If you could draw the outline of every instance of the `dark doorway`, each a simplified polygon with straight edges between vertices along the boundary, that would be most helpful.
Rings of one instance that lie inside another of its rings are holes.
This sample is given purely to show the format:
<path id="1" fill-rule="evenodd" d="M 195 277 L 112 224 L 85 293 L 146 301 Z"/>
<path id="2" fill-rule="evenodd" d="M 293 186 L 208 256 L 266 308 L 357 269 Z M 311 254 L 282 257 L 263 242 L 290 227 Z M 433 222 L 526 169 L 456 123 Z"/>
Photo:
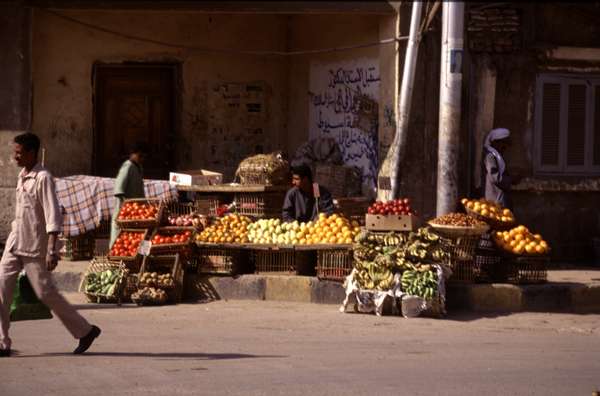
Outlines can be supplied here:
<path id="1" fill-rule="evenodd" d="M 100 176 L 115 177 L 121 164 L 127 157 L 127 151 L 131 144 L 137 141 L 144 141 L 150 146 L 150 153 L 144 164 L 144 178 L 155 179 L 167 179 L 169 170 L 175 169 L 173 165 L 176 134 L 175 115 L 176 102 L 175 89 L 177 66 L 161 64 L 125 65 L 95 65 L 95 86 L 94 115 L 95 119 L 94 174 Z"/>

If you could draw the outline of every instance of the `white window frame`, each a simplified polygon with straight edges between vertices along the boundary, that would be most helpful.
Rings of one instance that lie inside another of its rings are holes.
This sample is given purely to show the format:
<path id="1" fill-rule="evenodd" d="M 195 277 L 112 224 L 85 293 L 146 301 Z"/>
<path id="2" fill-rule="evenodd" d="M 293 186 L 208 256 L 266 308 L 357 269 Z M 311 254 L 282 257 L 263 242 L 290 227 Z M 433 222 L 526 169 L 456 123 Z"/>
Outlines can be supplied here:
<path id="1" fill-rule="evenodd" d="M 534 174 L 540 175 L 587 176 L 595 176 L 600 175 L 600 165 L 593 166 L 593 137 L 594 125 L 595 93 L 596 87 L 600 86 L 600 75 L 555 74 L 543 73 L 538 75 L 536 80 L 534 118 Z M 567 144 L 569 91 L 568 87 L 573 84 L 587 85 L 586 96 L 586 109 L 584 155 L 584 166 L 567 166 Z M 542 136 L 542 114 L 543 84 L 560 84 L 561 92 L 560 96 L 559 155 L 558 165 L 542 165 L 541 160 Z"/>

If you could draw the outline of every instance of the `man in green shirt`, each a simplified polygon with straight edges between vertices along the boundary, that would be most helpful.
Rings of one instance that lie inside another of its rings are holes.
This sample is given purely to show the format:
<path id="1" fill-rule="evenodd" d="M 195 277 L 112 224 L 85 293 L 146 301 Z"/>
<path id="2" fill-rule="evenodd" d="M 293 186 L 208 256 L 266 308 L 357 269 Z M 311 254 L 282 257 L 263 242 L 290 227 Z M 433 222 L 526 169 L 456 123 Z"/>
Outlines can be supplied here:
<path id="1" fill-rule="evenodd" d="M 116 178 L 114 187 L 115 205 L 112 217 L 111 232 L 109 246 L 112 246 L 115 241 L 119 231 L 116 221 L 122 205 L 125 199 L 140 198 L 145 198 L 142 164 L 148 151 L 146 143 L 138 142 L 131 147 L 129 151 L 129 159 L 124 162 L 121 167 Z"/>

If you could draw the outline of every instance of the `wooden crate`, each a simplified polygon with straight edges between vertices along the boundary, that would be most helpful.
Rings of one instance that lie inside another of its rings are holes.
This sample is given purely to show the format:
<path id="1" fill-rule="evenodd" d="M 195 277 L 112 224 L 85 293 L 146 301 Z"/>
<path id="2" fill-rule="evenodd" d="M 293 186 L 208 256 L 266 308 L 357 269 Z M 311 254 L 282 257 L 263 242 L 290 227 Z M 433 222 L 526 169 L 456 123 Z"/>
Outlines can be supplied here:
<path id="1" fill-rule="evenodd" d="M 152 244 L 150 251 L 151 255 L 173 254 L 177 253 L 182 254 L 189 254 L 191 250 L 193 241 L 195 240 L 195 233 L 196 229 L 193 227 L 179 227 L 170 226 L 157 228 L 151 233 L 150 242 L 157 234 L 164 235 L 172 235 L 186 231 L 190 231 L 191 233 L 190 237 L 187 242 L 183 243 L 157 244 Z"/>
<path id="2" fill-rule="evenodd" d="M 109 246 L 109 250 L 107 256 L 109 260 L 118 261 L 122 261 L 128 265 L 135 266 L 140 265 L 141 261 L 141 256 L 139 253 L 135 256 L 113 256 L 110 254 L 113 246 Z M 125 232 L 136 232 L 143 233 L 142 240 L 146 240 L 149 234 L 148 230 L 144 229 L 120 229 L 115 240 L 115 243 L 121 234 Z"/>
<path id="3" fill-rule="evenodd" d="M 248 251 L 238 248 L 219 246 L 204 246 L 198 245 L 196 249 L 195 258 L 198 274 L 205 274 L 236 275 L 254 272 L 250 262 Z"/>
<path id="4" fill-rule="evenodd" d="M 273 273 L 295 275 L 314 276 L 316 273 L 316 252 L 309 250 L 279 249 L 257 249 L 253 251 L 253 259 L 256 273 Z"/>
<path id="5" fill-rule="evenodd" d="M 74 237 L 64 238 L 64 252 L 62 255 L 62 259 L 68 261 L 74 261 L 89 260 L 94 257 L 95 249 L 95 232 L 90 232 Z"/>
<path id="6" fill-rule="evenodd" d="M 263 218 L 281 218 L 283 204 L 286 192 L 284 191 L 277 191 L 275 192 L 252 192 L 244 193 L 240 192 L 235 194 L 236 209 L 239 214 L 258 219 Z"/>
<path id="7" fill-rule="evenodd" d="M 393 215 L 365 214 L 365 226 L 367 230 L 382 231 L 414 231 L 419 227 L 420 221 L 418 217 L 413 215 Z"/>
<path id="8" fill-rule="evenodd" d="M 138 283 L 142 275 L 147 272 L 156 272 L 160 274 L 165 274 L 170 273 L 174 281 L 175 285 L 171 288 L 164 288 L 164 289 L 168 296 L 168 301 L 172 303 L 180 303 L 183 289 L 183 279 L 184 273 L 178 253 L 174 255 L 156 256 L 148 256 L 144 257 L 138 279 Z M 139 288 L 145 285 L 138 284 Z"/>
<path id="9" fill-rule="evenodd" d="M 317 250 L 317 276 L 319 279 L 343 282 L 353 269 L 353 252 L 352 248 L 346 248 L 344 249 L 337 249 Z"/>
<path id="10" fill-rule="evenodd" d="M 154 206 L 158 208 L 156 217 L 152 219 L 119 220 L 118 217 L 116 221 L 119 228 L 140 229 L 148 229 L 156 227 L 160 225 L 163 219 L 164 211 L 164 203 L 161 199 L 138 198 L 136 199 L 128 199 L 124 201 L 123 205 L 130 202 L 136 202 L 144 204 L 149 204 Z"/>

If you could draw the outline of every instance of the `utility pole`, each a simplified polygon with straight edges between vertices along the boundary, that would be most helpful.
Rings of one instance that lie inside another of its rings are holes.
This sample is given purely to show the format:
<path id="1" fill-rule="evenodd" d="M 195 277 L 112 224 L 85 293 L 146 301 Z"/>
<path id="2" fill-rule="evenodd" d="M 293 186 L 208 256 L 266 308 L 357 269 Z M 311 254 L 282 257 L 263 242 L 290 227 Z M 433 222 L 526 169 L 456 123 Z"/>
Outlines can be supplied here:
<path id="1" fill-rule="evenodd" d="M 412 8 L 410 29 L 403 71 L 398 110 L 398 122 L 395 135 L 391 146 L 392 152 L 390 167 L 391 197 L 393 200 L 399 198 L 400 170 L 400 166 L 405 156 L 407 140 L 409 119 L 411 105 L 419 43 L 421 39 L 419 29 L 421 18 L 423 2 L 419 1 L 412 1 Z"/>
<path id="2" fill-rule="evenodd" d="M 464 2 L 444 1 L 442 17 L 442 45 L 440 83 L 439 124 L 438 160 L 437 177 L 437 202 L 436 213 L 438 216 L 455 211 L 458 199 L 458 158 L 461 117 L 461 102 L 463 51 L 464 13 Z"/>

